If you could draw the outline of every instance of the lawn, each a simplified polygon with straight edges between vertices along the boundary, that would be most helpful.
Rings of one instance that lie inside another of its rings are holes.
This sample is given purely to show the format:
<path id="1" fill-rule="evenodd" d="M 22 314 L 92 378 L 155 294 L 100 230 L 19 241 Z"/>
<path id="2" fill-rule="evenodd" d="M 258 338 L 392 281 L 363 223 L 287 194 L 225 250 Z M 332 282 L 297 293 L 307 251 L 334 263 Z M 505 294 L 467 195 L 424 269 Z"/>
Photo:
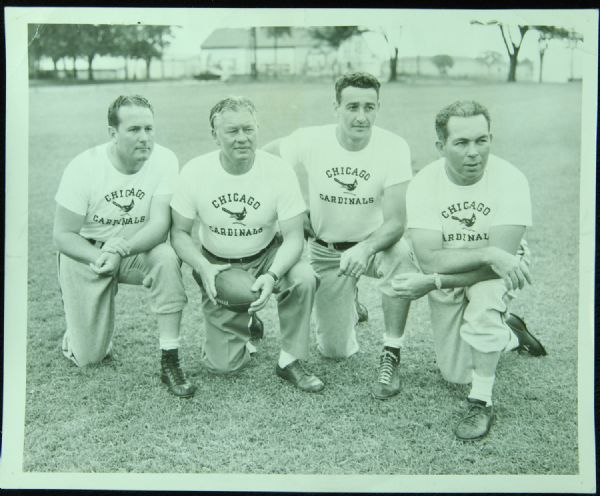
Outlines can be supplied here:
<path id="1" fill-rule="evenodd" d="M 69 87 L 42 87 L 30 89 L 28 331 L 24 471 L 41 472 L 328 474 L 577 474 L 577 351 L 579 180 L 581 87 L 577 85 L 496 84 L 492 85 L 384 85 L 378 124 L 405 137 L 411 147 L 415 171 L 435 158 L 433 119 L 438 108 L 458 98 L 476 98 L 491 109 L 495 153 L 519 166 L 529 179 L 533 202 L 534 224 L 527 236 L 534 254 L 533 283 L 513 305 L 544 343 L 550 355 L 541 359 L 511 353 L 501 358 L 495 390 L 497 422 L 488 438 L 472 445 L 456 441 L 451 429 L 463 410 L 467 387 L 447 384 L 435 365 L 426 300 L 414 302 L 407 329 L 409 338 L 401 364 L 402 392 L 394 399 L 383 403 L 370 398 L 369 389 L 375 377 L 382 332 L 382 316 L 372 281 L 360 281 L 361 298 L 370 311 L 370 322 L 359 327 L 360 352 L 346 361 L 323 360 L 314 348 L 308 364 L 327 384 L 322 394 L 308 395 L 292 389 L 273 374 L 279 348 L 278 326 L 273 301 L 262 313 L 267 331 L 252 365 L 236 377 L 211 376 L 199 363 L 203 330 L 199 293 L 187 266 L 183 271 L 189 299 L 182 326 L 184 367 L 199 390 L 191 400 L 179 400 L 169 395 L 159 381 L 158 335 L 143 288 L 122 286 L 117 299 L 119 308 L 113 358 L 100 365 L 79 369 L 63 358 L 59 349 L 64 323 L 51 236 L 55 194 L 63 168 L 76 154 L 106 138 L 106 108 L 119 93 L 142 93 L 156 106 L 157 141 L 175 151 L 182 165 L 196 155 L 213 150 L 207 115 L 212 104 L 229 93 L 252 97 L 259 111 L 261 145 L 300 126 L 332 122 L 332 83 L 264 83 L 251 85 L 189 82 Z"/>

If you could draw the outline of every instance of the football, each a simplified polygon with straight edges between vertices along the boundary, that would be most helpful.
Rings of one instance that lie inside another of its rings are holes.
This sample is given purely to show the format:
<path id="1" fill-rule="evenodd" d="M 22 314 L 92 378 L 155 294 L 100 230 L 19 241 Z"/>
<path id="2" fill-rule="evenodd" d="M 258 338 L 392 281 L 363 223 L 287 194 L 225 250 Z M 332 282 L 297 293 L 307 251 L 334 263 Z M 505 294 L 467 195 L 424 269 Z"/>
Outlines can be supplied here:
<path id="1" fill-rule="evenodd" d="M 258 299 L 261 294 L 257 291 L 252 291 L 251 288 L 257 279 L 249 272 L 237 267 L 233 267 L 217 274 L 215 281 L 216 293 L 217 291 L 216 301 L 221 305 L 233 311 L 240 313 L 246 313 L 251 303 Z"/>

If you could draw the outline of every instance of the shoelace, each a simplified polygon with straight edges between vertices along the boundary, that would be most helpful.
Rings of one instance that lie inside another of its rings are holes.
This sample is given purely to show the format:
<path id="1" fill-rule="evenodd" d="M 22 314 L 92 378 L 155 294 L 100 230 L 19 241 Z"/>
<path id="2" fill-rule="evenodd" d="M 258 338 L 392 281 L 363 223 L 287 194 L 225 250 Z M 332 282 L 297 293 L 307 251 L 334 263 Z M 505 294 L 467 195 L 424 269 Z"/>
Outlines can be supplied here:
<path id="1" fill-rule="evenodd" d="M 396 364 L 397 360 L 394 354 L 388 351 L 384 351 L 380 358 L 380 365 L 378 382 L 385 384 L 390 384 L 391 380 L 395 364 Z"/>
<path id="2" fill-rule="evenodd" d="M 167 373 L 173 376 L 175 384 L 180 385 L 185 384 L 185 377 L 183 371 L 180 366 L 179 360 L 178 358 L 174 358 L 166 361 L 166 369 Z"/>
<path id="3" fill-rule="evenodd" d="M 482 405 L 472 405 L 469 409 L 467 414 L 462 421 L 462 422 L 471 426 L 475 426 L 477 423 L 476 419 L 480 413 L 485 413 L 485 407 Z"/>

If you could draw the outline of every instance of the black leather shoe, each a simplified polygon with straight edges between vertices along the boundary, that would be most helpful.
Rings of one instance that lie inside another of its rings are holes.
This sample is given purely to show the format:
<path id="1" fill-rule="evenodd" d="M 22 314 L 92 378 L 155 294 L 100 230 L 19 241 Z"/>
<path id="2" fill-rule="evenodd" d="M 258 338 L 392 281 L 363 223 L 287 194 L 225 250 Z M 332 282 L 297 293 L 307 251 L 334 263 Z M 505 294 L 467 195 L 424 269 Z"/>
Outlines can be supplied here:
<path id="1" fill-rule="evenodd" d="M 524 351 L 533 356 L 543 356 L 547 355 L 545 348 L 537 338 L 531 334 L 523 320 L 515 314 L 510 313 L 506 320 L 507 324 L 518 338 L 519 345 L 514 351 Z"/>
<path id="2" fill-rule="evenodd" d="M 168 391 L 172 394 L 180 398 L 188 398 L 194 395 L 196 387 L 189 382 L 187 380 L 183 371 L 180 366 L 178 354 L 178 349 L 172 350 L 163 350 L 161 360 L 161 381 L 168 386 Z"/>
<path id="3" fill-rule="evenodd" d="M 257 314 L 253 314 L 250 319 L 248 326 L 248 328 L 250 335 L 250 339 L 255 341 L 263 338 L 264 334 L 264 325 L 263 321 L 259 318 Z"/>
<path id="4" fill-rule="evenodd" d="M 277 363 L 276 370 L 276 374 L 283 379 L 289 382 L 300 389 L 307 392 L 320 392 L 324 387 L 323 382 L 316 376 L 305 371 L 299 361 L 300 360 L 295 360 L 295 361 L 283 368 L 281 368 Z"/>
<path id="5" fill-rule="evenodd" d="M 468 398 L 469 406 L 468 410 L 465 416 L 461 418 L 454 431 L 457 438 L 466 441 L 471 441 L 481 439 L 487 435 L 495 418 L 494 410 L 492 405 L 486 407 L 486 403 L 480 400 Z"/>

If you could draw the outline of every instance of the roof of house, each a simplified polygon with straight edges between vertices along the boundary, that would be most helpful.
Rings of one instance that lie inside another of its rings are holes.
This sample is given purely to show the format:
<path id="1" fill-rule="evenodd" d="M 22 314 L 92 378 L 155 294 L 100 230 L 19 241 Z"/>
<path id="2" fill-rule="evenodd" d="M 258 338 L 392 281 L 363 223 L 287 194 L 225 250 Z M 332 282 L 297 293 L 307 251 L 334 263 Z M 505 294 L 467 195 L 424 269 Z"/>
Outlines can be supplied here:
<path id="1" fill-rule="evenodd" d="M 221 28 L 213 31 L 205 41 L 201 45 L 201 49 L 230 48 L 252 48 L 252 37 L 250 28 Z M 303 28 L 290 27 L 290 35 L 286 34 L 279 34 L 277 41 L 277 46 L 281 48 L 286 47 L 312 46 L 316 43 L 310 35 L 307 29 Z M 256 44 L 257 48 L 272 48 L 275 42 L 274 37 L 269 36 L 268 27 L 258 27 L 256 30 Z"/>

